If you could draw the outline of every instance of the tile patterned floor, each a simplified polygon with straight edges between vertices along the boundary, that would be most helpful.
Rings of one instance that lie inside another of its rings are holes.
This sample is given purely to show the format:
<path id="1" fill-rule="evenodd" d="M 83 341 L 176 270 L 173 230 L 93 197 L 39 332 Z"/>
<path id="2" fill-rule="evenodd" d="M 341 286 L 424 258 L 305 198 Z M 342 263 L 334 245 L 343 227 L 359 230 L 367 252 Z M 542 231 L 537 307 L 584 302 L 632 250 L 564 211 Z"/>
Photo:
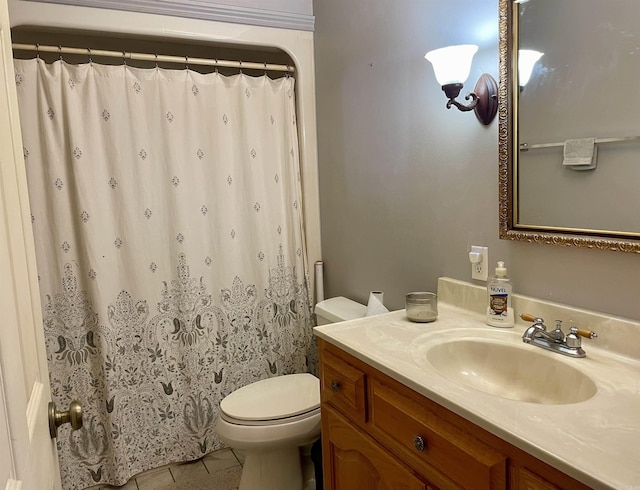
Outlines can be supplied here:
<path id="1" fill-rule="evenodd" d="M 193 462 L 170 465 L 160 468 L 144 472 L 134 477 L 126 484 L 120 487 L 105 485 L 94 486 L 86 490 L 237 490 L 240 479 L 243 458 L 242 454 L 235 454 L 232 450 L 227 448 L 212 453 L 199 460 Z"/>

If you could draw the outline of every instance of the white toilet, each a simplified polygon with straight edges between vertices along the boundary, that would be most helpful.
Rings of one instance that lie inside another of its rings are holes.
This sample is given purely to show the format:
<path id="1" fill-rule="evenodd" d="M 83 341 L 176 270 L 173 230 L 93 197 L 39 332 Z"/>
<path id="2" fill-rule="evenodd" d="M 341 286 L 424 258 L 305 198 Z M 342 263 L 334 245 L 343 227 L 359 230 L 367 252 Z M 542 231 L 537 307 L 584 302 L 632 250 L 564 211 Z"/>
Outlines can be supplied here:
<path id="1" fill-rule="evenodd" d="M 314 442 L 320 435 L 320 387 L 318 378 L 307 373 L 280 376 L 259 381 L 236 390 L 221 401 L 220 412 L 216 427 L 220 439 L 231 448 L 244 451 L 245 457 L 239 490 L 303 490 L 303 481 L 300 448 Z M 318 303 L 315 309 L 318 325 L 362 317 L 366 312 L 366 307 L 341 296 Z"/>
<path id="2" fill-rule="evenodd" d="M 315 312 L 318 326 L 333 323 L 364 317 L 367 311 L 366 306 L 344 297 L 333 297 L 320 302 L 315 307 Z"/>

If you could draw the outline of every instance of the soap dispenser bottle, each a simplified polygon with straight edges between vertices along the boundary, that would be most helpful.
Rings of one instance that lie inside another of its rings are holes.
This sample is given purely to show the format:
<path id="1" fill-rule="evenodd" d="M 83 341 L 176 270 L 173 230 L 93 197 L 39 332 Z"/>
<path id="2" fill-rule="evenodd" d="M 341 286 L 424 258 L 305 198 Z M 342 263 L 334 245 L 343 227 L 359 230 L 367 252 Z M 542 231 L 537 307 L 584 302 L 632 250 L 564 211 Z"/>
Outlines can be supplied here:
<path id="1" fill-rule="evenodd" d="M 510 279 L 507 276 L 507 270 L 504 266 L 504 262 L 500 261 L 495 271 L 495 276 L 491 277 L 487 286 L 488 297 L 487 316 L 487 324 L 490 326 L 507 328 L 514 326 L 514 313 L 511 304 L 512 287 Z"/>

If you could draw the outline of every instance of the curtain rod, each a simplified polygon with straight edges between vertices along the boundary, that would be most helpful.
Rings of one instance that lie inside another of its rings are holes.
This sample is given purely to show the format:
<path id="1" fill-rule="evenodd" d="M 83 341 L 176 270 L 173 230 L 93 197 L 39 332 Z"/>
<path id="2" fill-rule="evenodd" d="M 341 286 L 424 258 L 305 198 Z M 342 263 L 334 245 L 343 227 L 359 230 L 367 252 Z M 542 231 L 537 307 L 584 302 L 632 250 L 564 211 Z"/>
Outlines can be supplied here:
<path id="1" fill-rule="evenodd" d="M 178 63 L 187 65 L 201 65 L 245 69 L 252 69 L 270 71 L 280 71 L 290 73 L 295 71 L 294 67 L 290 65 L 250 62 L 210 59 L 184 56 L 162 55 L 143 53 L 138 53 L 122 51 L 122 52 L 107 50 L 94 50 L 87 48 L 76 48 L 56 46 L 51 46 L 35 44 L 24 44 L 15 43 L 11 46 L 15 50 L 33 51 L 38 52 L 59 53 L 61 58 L 63 54 L 87 55 L 90 61 L 93 56 L 120 58 L 124 60 L 137 60 L 144 61 Z"/>

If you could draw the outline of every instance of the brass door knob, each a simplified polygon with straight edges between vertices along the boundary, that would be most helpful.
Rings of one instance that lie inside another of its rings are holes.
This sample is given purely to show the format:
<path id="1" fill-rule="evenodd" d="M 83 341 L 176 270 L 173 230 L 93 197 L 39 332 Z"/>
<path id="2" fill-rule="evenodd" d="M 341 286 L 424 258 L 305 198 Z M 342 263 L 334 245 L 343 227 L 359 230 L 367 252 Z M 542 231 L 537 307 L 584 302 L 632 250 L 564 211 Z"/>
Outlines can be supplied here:
<path id="1" fill-rule="evenodd" d="M 70 403 L 68 411 L 58 412 L 54 402 L 49 402 L 48 409 L 48 414 L 50 435 L 52 439 L 57 437 L 57 433 L 58 427 L 66 423 L 71 423 L 72 430 L 77 430 L 83 427 L 83 412 L 81 404 L 75 400 Z"/>

